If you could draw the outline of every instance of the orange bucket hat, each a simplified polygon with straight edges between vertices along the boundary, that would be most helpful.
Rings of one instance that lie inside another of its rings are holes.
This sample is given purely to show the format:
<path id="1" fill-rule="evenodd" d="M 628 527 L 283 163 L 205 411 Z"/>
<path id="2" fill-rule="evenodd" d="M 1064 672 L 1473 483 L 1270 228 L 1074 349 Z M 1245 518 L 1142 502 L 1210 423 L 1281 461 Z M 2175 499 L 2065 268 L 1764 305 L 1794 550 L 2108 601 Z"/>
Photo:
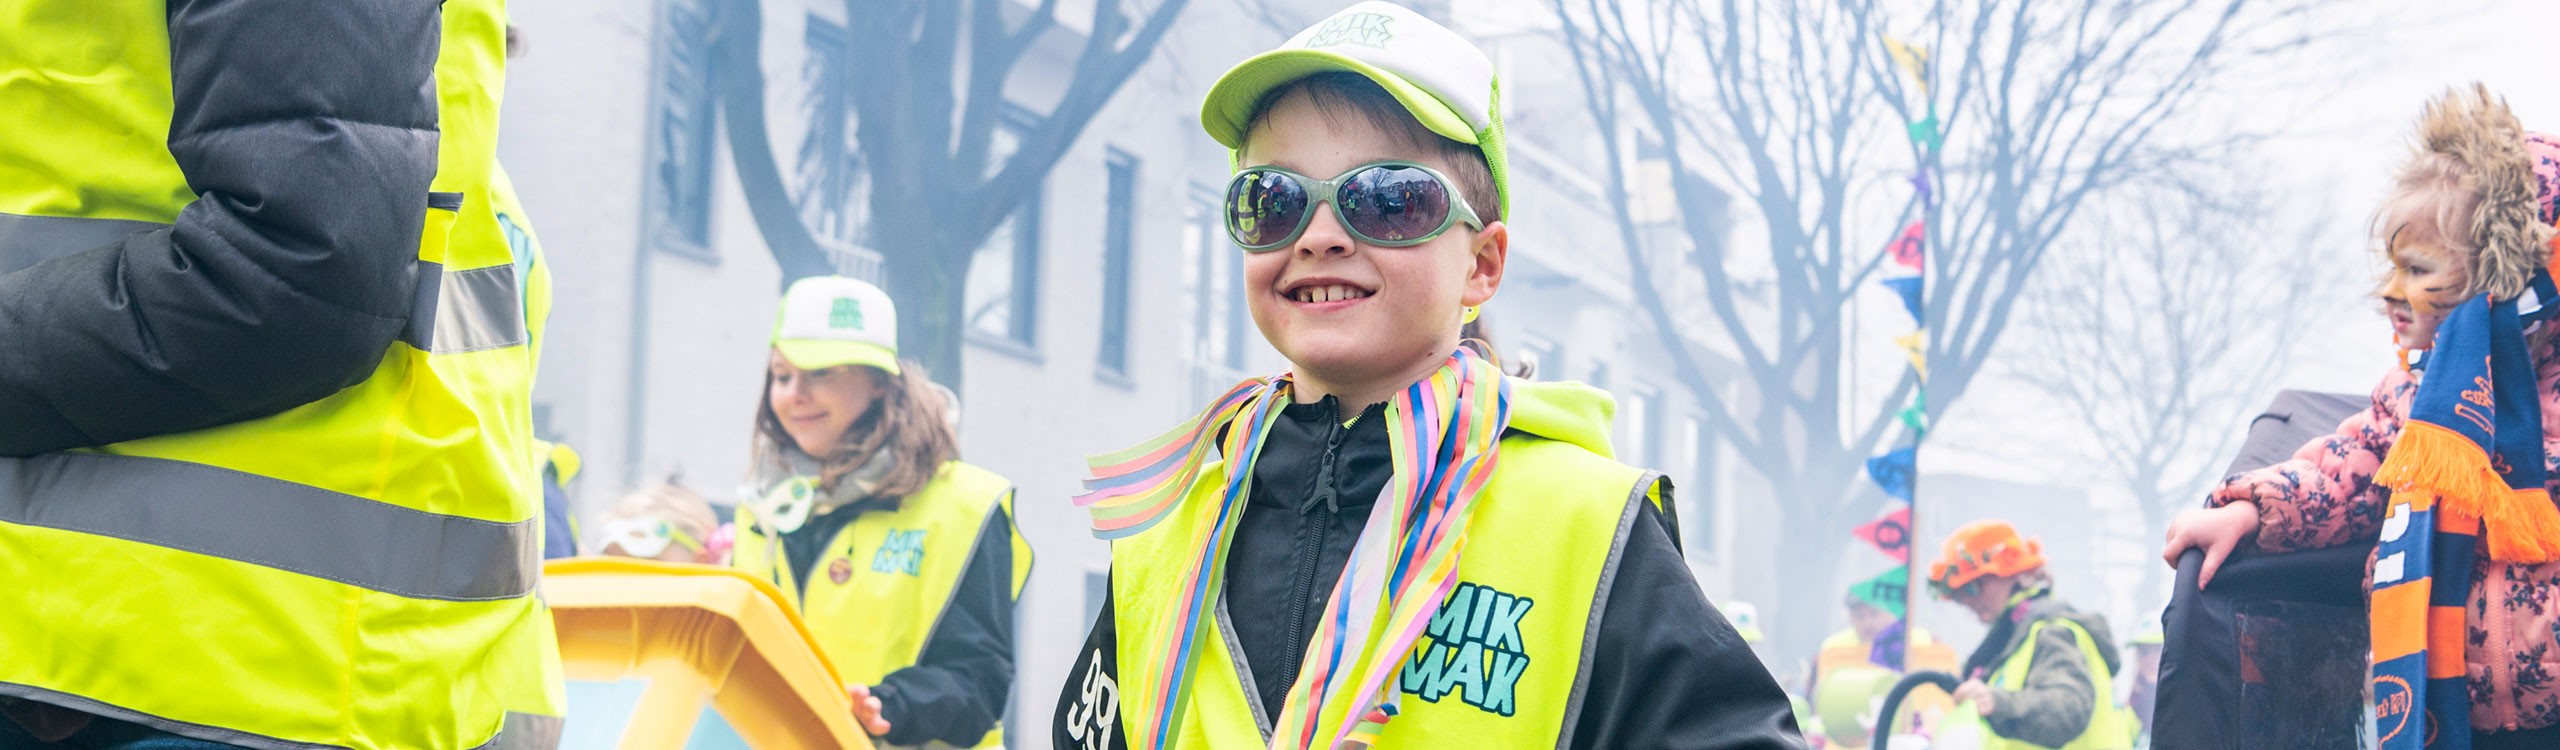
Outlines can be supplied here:
<path id="1" fill-rule="evenodd" d="M 1954 531 L 1944 542 L 1940 558 L 1929 566 L 1929 579 L 1933 592 L 1943 597 L 1988 575 L 2010 576 L 2041 568 L 2045 563 L 2039 542 L 2022 537 L 2012 525 L 2004 521 L 1989 520 L 1970 523 Z"/>

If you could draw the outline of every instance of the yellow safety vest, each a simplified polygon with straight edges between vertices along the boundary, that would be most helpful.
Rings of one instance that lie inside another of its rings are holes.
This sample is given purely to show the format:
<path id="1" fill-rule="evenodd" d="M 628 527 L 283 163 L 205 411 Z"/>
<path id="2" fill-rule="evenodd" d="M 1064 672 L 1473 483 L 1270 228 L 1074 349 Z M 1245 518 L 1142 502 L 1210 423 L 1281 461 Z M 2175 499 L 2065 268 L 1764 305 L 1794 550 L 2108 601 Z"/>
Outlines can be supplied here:
<path id="1" fill-rule="evenodd" d="M 1454 590 L 1389 687 L 1400 692 L 1400 714 L 1385 725 L 1378 748 L 1495 747 L 1560 747 L 1575 719 L 1589 629 L 1599 621 L 1598 601 L 1640 502 L 1660 502 L 1660 477 L 1604 458 L 1577 445 L 1516 433 L 1502 440 L 1499 465 L 1472 512 Z M 1191 546 L 1199 526 L 1217 522 L 1211 515 L 1176 510 L 1148 532 L 1113 542 L 1113 619 L 1117 630 L 1119 719 L 1133 746 L 1143 734 L 1130 722 L 1153 721 L 1159 676 L 1144 665 L 1164 663 L 1182 633 L 1171 631 L 1184 589 L 1180 574 L 1200 551 Z M 1171 697 L 1188 703 L 1169 748 L 1265 747 L 1279 706 L 1263 706 L 1246 687 L 1224 605 L 1198 634 L 1187 694 Z M 1223 463 L 1208 463 L 1185 501 L 1187 508 L 1215 508 L 1226 481 Z M 1334 727 L 1362 696 L 1338 696 L 1319 712 L 1319 727 Z"/>
<path id="2" fill-rule="evenodd" d="M 432 192 L 452 195 L 424 210 L 419 297 L 438 312 L 388 348 L 369 379 L 320 400 L 262 419 L 25 459 L 1 459 L 0 568 L 0 695 L 39 700 L 193 736 L 256 747 L 467 748 L 490 743 L 504 725 L 529 728 L 563 712 L 551 618 L 535 595 L 541 507 L 530 464 L 529 383 L 534 358 L 516 271 L 488 199 L 503 71 L 503 0 L 445 0 L 435 77 L 441 135 Z M 166 147 L 173 110 L 164 3 L 82 2 L 70 18 L 15 14 L 0 26 L 0 51 L 35 72 L 0 86 L 0 153 L 17 168 L 0 181 L 0 214 L 78 232 L 83 222 L 133 231 L 172 221 L 195 196 Z"/>
<path id="3" fill-rule="evenodd" d="M 2128 709 L 2115 703 L 2110 671 L 2093 638 L 2077 623 L 2067 619 L 2054 618 L 2038 621 L 2031 625 L 2023 643 L 1993 674 L 1987 683 L 1991 687 L 2013 691 L 2023 688 L 2033 661 L 2035 645 L 2044 628 L 2056 625 L 2070 629 L 2088 665 L 2094 697 L 2091 721 L 2083 733 L 2057 750 L 2130 750 L 2140 728 L 2138 720 Z M 2045 750 L 2045 746 L 2002 737 L 1991 729 L 1970 703 L 1960 705 L 1951 712 L 1947 726 L 1941 730 L 1941 737 L 1951 734 L 1979 738 L 1981 750 Z"/>
<path id="4" fill-rule="evenodd" d="M 753 512 L 742 504 L 737 511 L 733 566 L 747 574 L 772 581 L 802 613 L 822 652 L 846 684 L 876 685 L 888 674 L 916 663 L 971 561 L 975 543 L 988 524 L 1012 516 L 1014 487 L 1004 478 L 974 465 L 954 461 L 946 463 L 932 482 L 891 509 L 866 511 L 835 533 L 811 571 L 792 571 L 777 540 L 758 530 Z M 1016 525 L 1007 524 L 1012 546 L 1012 592 L 1017 601 L 1031 566 L 1031 552 Z M 979 742 L 977 747 L 1001 747 L 1001 726 Z"/>

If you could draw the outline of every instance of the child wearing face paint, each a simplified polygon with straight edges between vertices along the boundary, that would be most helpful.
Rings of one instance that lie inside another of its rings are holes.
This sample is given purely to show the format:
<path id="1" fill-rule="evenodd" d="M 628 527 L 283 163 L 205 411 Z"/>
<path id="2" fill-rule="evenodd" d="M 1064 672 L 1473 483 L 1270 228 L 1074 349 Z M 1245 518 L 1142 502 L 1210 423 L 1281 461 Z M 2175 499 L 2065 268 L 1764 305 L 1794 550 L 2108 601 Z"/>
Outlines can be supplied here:
<path id="1" fill-rule="evenodd" d="M 2353 544 L 2378 546 L 2373 576 L 2374 684 L 2384 747 L 2470 729 L 2473 748 L 2560 748 L 2560 643 L 2554 643 L 2560 609 L 2560 515 L 2550 501 L 2552 459 L 2560 454 L 2560 328 L 2549 321 L 2558 305 L 2550 280 L 2560 208 L 2560 138 L 2525 132 L 2503 102 L 2477 86 L 2448 93 L 2428 107 L 2419 122 L 2417 151 L 2401 168 L 2371 230 L 2393 267 L 2378 293 L 2404 358 L 2373 391 L 2372 406 L 2282 464 L 2226 477 L 2203 509 L 2172 520 L 2165 558 L 2172 566 L 2189 547 L 2204 550 L 2203 583 L 2246 538 L 2270 552 Z M 2417 726 L 2421 715 L 2435 719 L 2424 731 L 2397 731 Z"/>
<path id="2" fill-rule="evenodd" d="M 774 582 L 797 607 L 850 694 L 858 723 L 888 747 L 993 747 L 1002 744 L 998 730 L 1013 677 L 1014 610 L 1030 564 L 1029 549 L 1012 520 L 1013 486 L 1001 476 L 959 461 L 947 392 L 931 383 L 915 363 L 897 358 L 895 310 L 886 294 L 868 283 L 839 276 L 796 281 L 785 292 L 772 338 L 763 396 L 757 408 L 754 471 L 736 517 L 732 566 Z"/>
<path id="3" fill-rule="evenodd" d="M 1063 690 L 1051 739 L 1060 748 L 1280 747 L 1799 748 L 1788 699 L 1703 594 L 1681 558 L 1669 482 L 1609 458 L 1610 399 L 1588 386 L 1518 381 L 1459 343 L 1460 328 L 1499 288 L 1507 252 L 1505 154 L 1492 64 L 1458 35 L 1400 6 L 1370 1 L 1346 9 L 1224 74 L 1203 103 L 1203 127 L 1235 156 L 1225 224 L 1244 259 L 1242 294 L 1260 332 L 1293 366 L 1287 373 L 1245 382 L 1172 431 L 1126 451 L 1095 457 L 1082 504 L 1113 548 L 1108 597 Z"/>

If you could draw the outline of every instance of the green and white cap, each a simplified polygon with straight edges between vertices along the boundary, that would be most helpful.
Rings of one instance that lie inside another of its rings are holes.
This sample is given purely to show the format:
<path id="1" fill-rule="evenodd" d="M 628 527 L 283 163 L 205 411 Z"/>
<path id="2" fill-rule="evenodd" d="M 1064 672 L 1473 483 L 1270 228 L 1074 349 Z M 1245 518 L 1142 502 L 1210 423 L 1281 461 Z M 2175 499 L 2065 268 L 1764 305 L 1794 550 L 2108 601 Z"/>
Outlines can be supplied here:
<path id="1" fill-rule="evenodd" d="M 1467 39 L 1405 7 L 1377 0 L 1355 4 L 1297 34 L 1280 48 L 1249 58 L 1228 71 L 1213 85 L 1202 106 L 1201 123 L 1215 140 L 1232 150 L 1241 147 L 1256 106 L 1269 91 L 1311 74 L 1338 71 L 1354 72 L 1373 80 L 1398 100 L 1427 130 L 1479 148 L 1485 156 L 1505 217 L 1510 216 L 1499 86 L 1491 60 Z"/>
<path id="2" fill-rule="evenodd" d="M 886 293 L 872 284 L 846 276 L 822 276 L 802 279 L 791 284 L 783 295 L 771 343 L 793 366 L 808 370 L 848 365 L 870 366 L 891 374 L 898 374 L 895 307 Z"/>

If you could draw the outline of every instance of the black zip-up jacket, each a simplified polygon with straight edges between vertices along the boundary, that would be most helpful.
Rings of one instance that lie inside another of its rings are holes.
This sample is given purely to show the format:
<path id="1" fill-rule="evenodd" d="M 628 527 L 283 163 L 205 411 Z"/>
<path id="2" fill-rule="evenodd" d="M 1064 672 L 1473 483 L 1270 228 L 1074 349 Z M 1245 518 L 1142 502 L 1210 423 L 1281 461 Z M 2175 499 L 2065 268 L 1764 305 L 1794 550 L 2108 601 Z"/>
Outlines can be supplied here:
<path id="1" fill-rule="evenodd" d="M 1732 627 L 1706 599 L 1680 555 L 1674 518 L 1646 502 L 1625 546 L 1588 663 L 1589 681 L 1577 720 L 1563 733 L 1570 748 L 1802 748 L 1787 698 Z M 1372 405 L 1346 428 L 1335 400 L 1286 406 L 1255 463 L 1248 502 L 1227 557 L 1225 607 L 1251 681 L 1248 691 L 1265 718 L 1277 713 L 1300 669 L 1299 657 L 1392 468 L 1381 405 Z M 1051 739 L 1056 748 L 1126 748 L 1118 708 L 1115 609 L 1106 601 L 1063 689 Z"/>
<path id="2" fill-rule="evenodd" d="M 874 689 L 892 729 L 880 739 L 892 745 L 915 746 L 934 740 L 961 747 L 973 746 L 1001 721 L 1011 689 L 1014 660 L 1011 518 L 999 507 L 981 531 L 949 603 L 927 638 L 916 664 L 888 673 Z M 891 500 L 875 499 L 851 503 L 811 517 L 801 528 L 781 536 L 784 559 L 805 593 L 820 566 L 819 559 L 840 531 L 865 512 L 892 508 Z"/>
<path id="3" fill-rule="evenodd" d="M 313 4 L 227 0 L 173 0 L 167 4 L 168 81 L 173 108 L 166 139 L 124 144 L 125 148 L 165 148 L 196 197 L 166 226 L 130 221 L 69 221 L 0 215 L 0 457 L 21 457 L 192 430 L 267 416 L 322 398 L 368 378 L 409 322 L 420 274 L 417 252 L 437 162 L 439 110 L 432 78 L 440 36 L 439 3 L 378 0 Z M 104 30 L 91 33 L 102 49 L 125 43 Z M 78 191 L 81 175 L 58 175 L 65 189 Z M 15 142 L 32 145 L 42 138 L 23 134 Z"/>

